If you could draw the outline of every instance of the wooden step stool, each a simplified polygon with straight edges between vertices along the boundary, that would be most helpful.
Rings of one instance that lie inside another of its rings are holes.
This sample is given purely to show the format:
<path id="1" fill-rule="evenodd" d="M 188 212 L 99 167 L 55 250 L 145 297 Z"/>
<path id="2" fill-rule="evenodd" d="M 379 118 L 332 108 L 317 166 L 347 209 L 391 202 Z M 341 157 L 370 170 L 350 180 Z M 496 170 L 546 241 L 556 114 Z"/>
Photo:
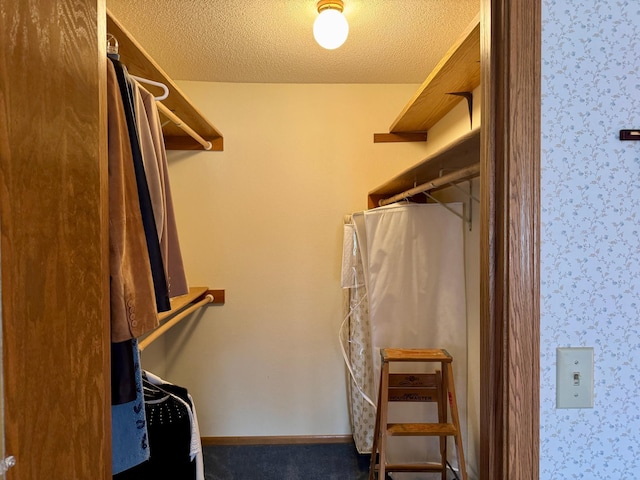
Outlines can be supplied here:
<path id="1" fill-rule="evenodd" d="M 387 472 L 441 472 L 441 480 L 446 480 L 447 458 L 447 436 L 454 436 L 459 469 L 463 480 L 467 480 L 455 390 L 452 363 L 453 359 L 445 349 L 381 349 L 382 362 L 378 402 L 369 476 L 369 480 L 374 480 L 377 471 L 379 480 L 384 480 Z M 387 436 L 440 436 L 440 445 L 441 463 L 386 464 L 386 460 Z M 393 401 L 398 402 L 437 402 L 438 423 L 387 423 L 388 403 Z M 390 373 L 390 362 L 439 362 L 441 370 L 431 373 Z M 451 416 L 451 424 L 447 420 L 447 397 Z"/>

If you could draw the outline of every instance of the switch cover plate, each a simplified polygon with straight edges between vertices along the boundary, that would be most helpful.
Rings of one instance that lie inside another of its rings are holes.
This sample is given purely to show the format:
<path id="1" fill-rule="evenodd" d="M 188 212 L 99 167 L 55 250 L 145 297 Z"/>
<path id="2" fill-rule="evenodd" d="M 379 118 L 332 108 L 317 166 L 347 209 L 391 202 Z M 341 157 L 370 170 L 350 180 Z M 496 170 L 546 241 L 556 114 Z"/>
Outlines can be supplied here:
<path id="1" fill-rule="evenodd" d="M 594 351 L 593 347 L 579 347 L 565 348 L 559 347 L 557 350 L 556 408 L 593 408 L 594 389 L 593 386 L 594 356 Z"/>

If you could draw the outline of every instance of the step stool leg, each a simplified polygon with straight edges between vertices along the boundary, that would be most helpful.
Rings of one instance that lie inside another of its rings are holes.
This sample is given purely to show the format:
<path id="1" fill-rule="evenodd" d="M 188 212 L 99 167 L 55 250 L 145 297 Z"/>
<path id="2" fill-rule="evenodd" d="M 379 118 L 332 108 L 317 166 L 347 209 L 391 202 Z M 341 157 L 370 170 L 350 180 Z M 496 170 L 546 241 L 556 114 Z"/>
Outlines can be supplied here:
<path id="1" fill-rule="evenodd" d="M 380 431 L 380 414 L 381 396 L 382 390 L 380 387 L 377 397 L 376 418 L 373 436 L 370 464 L 369 475 L 368 480 L 375 480 L 375 473 L 377 462 L 377 455 L 379 447 Z M 382 384 L 382 373 L 380 379 L 380 384 Z"/>
<path id="2" fill-rule="evenodd" d="M 462 480 L 467 480 L 466 464 L 465 463 L 462 442 L 462 437 L 456 399 L 454 380 L 452 363 L 447 363 L 447 377 L 446 381 L 448 386 L 449 404 L 451 411 L 452 421 L 457 430 L 455 440 L 458 464 Z"/>
<path id="3" fill-rule="evenodd" d="M 380 422 L 379 426 L 380 434 L 380 445 L 379 449 L 380 453 L 379 458 L 379 469 L 378 480 L 385 480 L 386 464 L 387 425 L 388 409 L 388 398 L 389 392 L 388 388 L 389 378 L 389 362 L 383 362 L 381 370 L 380 395 L 380 401 L 378 407 L 380 414 Z"/>
<path id="4" fill-rule="evenodd" d="M 436 383 L 438 386 L 437 394 L 438 422 L 441 423 L 447 423 L 447 408 L 446 385 L 443 380 L 442 370 L 436 370 Z M 447 467 L 447 437 L 439 436 L 441 461 L 441 480 L 446 480 L 447 475 L 446 471 Z"/>

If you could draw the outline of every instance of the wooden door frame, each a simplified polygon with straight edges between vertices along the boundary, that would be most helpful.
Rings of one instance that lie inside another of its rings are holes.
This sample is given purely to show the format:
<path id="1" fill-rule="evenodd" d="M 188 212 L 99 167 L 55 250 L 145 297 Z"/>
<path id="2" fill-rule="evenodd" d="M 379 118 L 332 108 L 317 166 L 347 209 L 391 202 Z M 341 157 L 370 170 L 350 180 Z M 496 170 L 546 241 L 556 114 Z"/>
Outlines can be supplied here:
<path id="1" fill-rule="evenodd" d="M 481 480 L 535 480 L 539 478 L 540 269 L 539 240 L 540 196 L 541 10 L 541 0 L 481 0 L 482 117 L 481 164 L 482 199 L 481 266 L 481 427 L 480 476 Z"/>

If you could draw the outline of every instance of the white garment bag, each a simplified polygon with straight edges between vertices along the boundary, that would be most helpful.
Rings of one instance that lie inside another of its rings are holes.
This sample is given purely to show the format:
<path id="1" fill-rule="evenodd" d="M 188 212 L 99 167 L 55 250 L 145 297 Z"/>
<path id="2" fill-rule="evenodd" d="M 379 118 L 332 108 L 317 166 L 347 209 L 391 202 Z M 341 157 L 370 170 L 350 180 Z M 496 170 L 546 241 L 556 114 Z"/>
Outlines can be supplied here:
<path id="1" fill-rule="evenodd" d="M 363 267 L 368 303 L 368 322 L 359 322 L 370 329 L 361 333 L 360 337 L 366 337 L 373 370 L 371 374 L 375 383 L 373 398 L 377 401 L 379 384 L 381 348 L 445 348 L 454 358 L 453 366 L 463 440 L 466 440 L 467 331 L 465 289 L 463 220 L 438 204 L 398 204 L 359 213 L 353 215 Z M 427 461 L 440 461 L 438 438 L 394 437 L 389 440 L 387 451 L 389 463 L 417 463 Z M 389 420 L 393 422 L 437 422 L 436 405 L 420 403 L 390 403 Z M 425 365 L 402 364 L 401 371 L 417 371 Z M 401 479 L 423 478 L 415 474 L 397 473 L 392 477 Z M 450 439 L 449 453 L 450 462 L 455 465 L 455 449 Z M 454 210 L 462 214 L 462 204 L 448 204 Z"/>

